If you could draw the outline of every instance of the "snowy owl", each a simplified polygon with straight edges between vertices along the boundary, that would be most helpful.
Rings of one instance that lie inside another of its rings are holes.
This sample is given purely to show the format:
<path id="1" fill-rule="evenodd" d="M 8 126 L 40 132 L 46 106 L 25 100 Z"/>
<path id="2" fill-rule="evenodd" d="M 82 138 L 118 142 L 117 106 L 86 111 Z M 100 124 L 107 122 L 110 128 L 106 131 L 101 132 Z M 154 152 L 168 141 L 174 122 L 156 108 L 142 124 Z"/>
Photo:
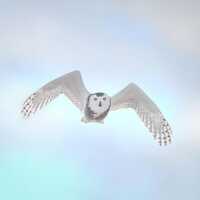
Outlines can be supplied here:
<path id="1" fill-rule="evenodd" d="M 92 122 L 105 123 L 103 121 L 109 112 L 123 108 L 130 108 L 134 109 L 149 130 L 153 135 L 160 145 L 166 145 L 171 142 L 171 137 L 172 131 L 168 123 L 162 114 L 159 109 L 153 102 L 138 86 L 133 83 L 128 84 L 125 88 L 115 95 L 111 97 L 103 92 L 89 93 L 84 84 L 81 75 L 79 71 L 73 71 L 58 78 L 48 83 L 42 87 L 36 92 L 31 95 L 23 104 L 22 113 L 25 118 L 27 118 L 60 95 L 61 94 L 66 95 L 77 107 L 83 114 L 81 121 L 85 123 Z"/>

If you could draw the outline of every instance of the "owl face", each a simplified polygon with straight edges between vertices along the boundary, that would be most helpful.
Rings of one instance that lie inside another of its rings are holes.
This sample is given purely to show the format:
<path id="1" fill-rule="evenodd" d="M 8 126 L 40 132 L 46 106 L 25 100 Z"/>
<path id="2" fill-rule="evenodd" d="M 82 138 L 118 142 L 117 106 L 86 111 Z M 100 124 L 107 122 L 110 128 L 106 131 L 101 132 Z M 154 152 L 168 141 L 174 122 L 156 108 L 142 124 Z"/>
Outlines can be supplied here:
<path id="1" fill-rule="evenodd" d="M 105 111 L 109 110 L 111 103 L 111 98 L 109 96 L 104 93 L 93 93 L 95 94 L 91 94 L 88 100 L 88 106 L 97 116 L 105 112 Z"/>

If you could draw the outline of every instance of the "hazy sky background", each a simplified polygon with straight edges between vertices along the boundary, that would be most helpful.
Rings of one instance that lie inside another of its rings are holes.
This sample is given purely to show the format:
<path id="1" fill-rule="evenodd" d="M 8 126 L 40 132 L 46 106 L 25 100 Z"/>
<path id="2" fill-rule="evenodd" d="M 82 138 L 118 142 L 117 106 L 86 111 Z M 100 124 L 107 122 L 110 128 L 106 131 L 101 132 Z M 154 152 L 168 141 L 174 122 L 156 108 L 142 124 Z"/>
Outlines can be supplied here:
<path id="1" fill-rule="evenodd" d="M 64 199 L 77 200 L 130 200 L 135 199 L 150 200 L 187 199 L 196 200 L 200 198 L 199 186 L 200 182 L 200 145 L 199 126 L 200 98 L 199 89 L 200 81 L 199 77 L 200 69 L 200 24 L 199 1 L 163 1 L 159 0 L 143 1 L 114 0 L 100 1 L 61 0 L 55 1 L 33 1 L 17 0 L 10 1 L 0 0 L 0 46 L 1 100 L 0 109 L 1 113 L 0 122 L 0 199 L 7 200 L 45 200 Z M 137 116 L 132 110 L 124 110 L 110 113 L 103 126 L 99 124 L 82 124 L 80 120 L 81 116 L 79 112 L 65 97 L 61 96 L 28 121 L 24 121 L 19 113 L 23 102 L 30 94 L 52 79 L 74 70 L 80 70 L 87 87 L 91 92 L 102 91 L 112 95 L 125 87 L 130 81 L 138 84 L 158 105 L 172 126 L 173 132 L 173 143 L 166 147 L 159 147 Z"/>

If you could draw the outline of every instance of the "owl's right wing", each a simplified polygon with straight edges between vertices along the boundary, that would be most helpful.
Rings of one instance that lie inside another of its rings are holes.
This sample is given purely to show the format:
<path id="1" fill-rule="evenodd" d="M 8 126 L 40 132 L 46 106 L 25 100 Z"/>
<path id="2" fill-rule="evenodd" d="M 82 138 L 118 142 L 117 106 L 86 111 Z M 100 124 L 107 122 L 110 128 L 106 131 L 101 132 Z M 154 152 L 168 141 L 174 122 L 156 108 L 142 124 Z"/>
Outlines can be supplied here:
<path id="1" fill-rule="evenodd" d="M 53 100 L 58 96 L 61 94 L 65 94 L 71 101 L 73 103 L 78 107 L 81 112 L 84 108 L 84 105 L 86 100 L 89 93 L 85 86 L 84 85 L 81 75 L 79 71 L 73 71 L 52 81 L 48 83 L 42 87 L 36 92 L 31 95 L 24 103 L 23 106 L 22 111 L 21 111 L 25 118 L 28 118 L 31 114 L 35 113 L 38 109 L 40 109 L 45 105 L 52 101 Z"/>
<path id="2" fill-rule="evenodd" d="M 165 145 L 171 142 L 171 136 L 172 132 L 170 126 L 154 102 L 136 85 L 132 83 L 126 87 L 118 93 L 112 97 L 111 104 L 111 110 L 116 110 L 122 108 L 131 108 L 135 110 L 139 116 L 151 133 L 153 133 L 155 139 L 157 139 L 160 145 L 165 144 Z"/>

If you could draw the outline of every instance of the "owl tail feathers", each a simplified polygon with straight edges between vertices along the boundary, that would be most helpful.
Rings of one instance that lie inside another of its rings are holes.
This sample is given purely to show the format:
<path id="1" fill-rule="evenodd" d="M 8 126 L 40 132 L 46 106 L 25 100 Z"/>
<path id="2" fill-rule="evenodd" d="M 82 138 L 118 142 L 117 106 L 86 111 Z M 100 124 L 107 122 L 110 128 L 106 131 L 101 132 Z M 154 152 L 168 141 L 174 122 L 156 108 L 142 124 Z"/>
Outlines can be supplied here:
<path id="1" fill-rule="evenodd" d="M 81 118 L 81 122 L 86 123 L 92 122 L 97 123 L 104 124 L 104 121 L 102 120 L 88 120 L 87 118 L 83 117 Z"/>
<path id="2" fill-rule="evenodd" d="M 86 123 L 88 123 L 90 121 L 88 120 L 84 117 L 82 117 L 81 120 L 81 122 Z"/>

